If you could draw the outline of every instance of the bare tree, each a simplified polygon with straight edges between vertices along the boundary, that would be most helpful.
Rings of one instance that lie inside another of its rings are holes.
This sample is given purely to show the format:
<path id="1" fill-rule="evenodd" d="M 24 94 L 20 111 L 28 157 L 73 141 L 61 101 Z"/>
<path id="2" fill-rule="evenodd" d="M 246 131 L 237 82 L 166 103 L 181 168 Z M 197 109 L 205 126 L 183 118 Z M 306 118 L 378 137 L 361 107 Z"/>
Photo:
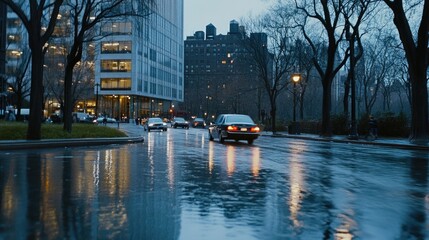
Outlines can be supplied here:
<path id="1" fill-rule="evenodd" d="M 411 87 L 411 130 L 409 138 L 411 142 L 425 144 L 429 143 L 428 96 L 427 83 L 428 82 L 427 73 L 429 62 L 428 39 L 429 41 L 429 0 L 419 1 L 407 1 L 407 7 L 411 7 L 418 15 L 419 23 L 414 25 L 410 24 L 412 20 L 408 16 L 402 0 L 383 0 L 385 4 L 389 7 L 393 14 L 393 22 L 398 30 L 401 41 L 404 48 L 405 54 L 407 61 Z M 412 26 L 416 26 L 415 30 Z"/>
<path id="2" fill-rule="evenodd" d="M 332 136 L 332 129 L 330 120 L 331 110 L 331 93 L 332 83 L 335 76 L 345 64 L 350 55 L 349 48 L 344 55 L 340 58 L 340 44 L 344 39 L 348 25 L 352 31 L 349 40 L 353 44 L 359 34 L 359 27 L 368 9 L 370 0 L 348 1 L 333 1 L 321 0 L 319 1 L 295 0 L 295 4 L 300 13 L 303 13 L 303 17 L 297 21 L 302 30 L 303 35 L 310 45 L 313 51 L 313 62 L 316 69 L 321 78 L 323 89 L 322 118 L 322 123 L 320 136 Z M 315 27 L 321 26 L 323 31 L 316 31 Z M 322 35 L 323 42 L 319 40 Z M 350 64 L 353 68 L 355 63 Z M 350 74 L 354 74 L 353 69 Z M 355 59 L 354 53 L 351 53 Z"/>
<path id="3" fill-rule="evenodd" d="M 36 140 L 41 138 L 41 126 L 43 115 L 42 111 L 43 107 L 43 58 L 46 48 L 46 44 L 54 30 L 58 16 L 63 0 L 56 0 L 48 1 L 44 0 L 36 1 L 8 0 L 0 0 L 10 7 L 17 15 L 21 20 L 28 33 L 28 41 L 32 56 L 31 67 L 31 81 L 30 104 L 30 111 L 27 135 L 27 139 L 32 140 L 32 139 Z"/>
<path id="4" fill-rule="evenodd" d="M 44 62 L 44 83 L 46 100 L 50 100 L 55 99 L 58 104 L 59 104 L 61 112 L 65 111 L 64 110 L 64 71 L 65 55 L 62 47 L 60 47 L 51 43 L 48 50 L 47 50 Z M 58 110 L 56 109 L 50 109 L 53 110 Z"/>
<path id="5" fill-rule="evenodd" d="M 259 34 L 253 34 L 244 41 L 258 70 L 259 78 L 267 93 L 271 109 L 270 111 L 271 125 L 272 132 L 276 133 L 277 104 L 277 100 L 280 94 L 285 90 L 290 83 L 290 77 L 293 71 L 298 71 L 293 54 L 294 33 L 292 27 L 293 11 L 289 11 L 284 6 L 280 6 L 276 9 L 274 9 L 272 13 L 268 14 L 257 22 L 253 22 L 253 26 L 248 25 L 250 29 Z"/>
<path id="6" fill-rule="evenodd" d="M 74 92 L 72 88 L 73 84 L 73 70 L 77 64 L 82 60 L 84 45 L 87 42 L 91 42 L 99 38 L 97 34 L 94 33 L 96 27 L 102 23 L 111 19 L 117 19 L 119 18 L 126 19 L 131 17 L 142 18 L 146 17 L 150 14 L 155 2 L 154 0 L 143 0 L 136 2 L 125 0 L 70 0 L 66 2 L 66 9 L 70 11 L 69 20 L 71 24 L 71 33 L 72 44 L 68 50 L 67 59 L 65 66 L 64 89 L 64 97 L 65 102 L 64 109 L 64 130 L 71 133 L 72 127 L 72 110 L 74 105 L 73 96 Z"/>
<path id="7" fill-rule="evenodd" d="M 335 76 L 338 72 L 345 64 L 348 58 L 348 55 L 344 56 L 338 63 L 338 55 L 339 45 L 344 38 L 345 31 L 340 29 L 345 25 L 340 22 L 342 15 L 342 5 L 336 2 L 321 0 L 320 2 L 310 1 L 312 2 L 295 0 L 296 8 L 302 13 L 303 18 L 297 20 L 301 28 L 303 35 L 311 47 L 313 52 L 313 63 L 317 71 L 321 78 L 323 88 L 322 117 L 321 136 L 332 136 L 332 129 L 330 121 L 331 107 L 331 94 L 332 82 Z M 321 24 L 323 31 L 316 33 L 314 28 L 310 29 L 311 24 L 315 24 L 317 23 Z M 326 38 L 327 43 L 319 40 L 321 35 L 323 40 Z M 339 29 L 341 34 L 337 35 Z"/>
<path id="8" fill-rule="evenodd" d="M 14 32 L 9 32 L 8 34 L 6 50 L 7 49 L 11 50 L 14 54 L 12 59 L 9 59 L 14 63 L 9 69 L 8 74 L 4 77 L 6 77 L 6 82 L 8 86 L 12 91 L 15 96 L 15 102 L 13 102 L 16 106 L 17 114 L 16 115 L 17 120 L 22 120 L 21 114 L 21 110 L 26 97 L 28 97 L 30 93 L 30 86 L 29 69 L 31 58 L 31 52 L 27 44 L 23 44 L 20 37 L 18 37 L 23 29 L 21 29 Z"/>
<path id="9" fill-rule="evenodd" d="M 31 61 L 31 55 L 30 51 L 26 51 L 21 56 L 18 63 L 12 73 L 13 77 L 12 81 L 8 81 L 8 85 L 12 88 L 12 92 L 16 95 L 17 103 L 16 101 L 17 116 L 16 116 L 18 120 L 21 120 L 21 109 L 23 105 L 24 99 L 29 96 L 30 92 L 29 84 L 30 86 L 30 80 L 27 75 L 30 61 Z"/>
<path id="10" fill-rule="evenodd" d="M 384 34 L 383 30 L 379 30 L 378 35 L 365 44 L 365 48 L 364 57 L 362 62 L 363 68 L 359 78 L 360 82 L 363 87 L 362 95 L 365 106 L 365 110 L 367 114 L 371 114 L 374 105 L 377 99 L 378 94 L 381 86 L 384 93 L 390 93 L 388 86 L 391 86 L 396 77 L 394 73 L 398 55 L 395 53 L 397 50 L 397 41 L 393 36 Z"/>
<path id="11" fill-rule="evenodd" d="M 301 90 L 299 96 L 299 113 L 300 119 L 303 120 L 304 118 L 304 101 L 307 88 L 309 82 L 311 78 L 310 77 L 311 72 L 314 68 L 312 60 L 312 52 L 311 48 L 307 45 L 300 38 L 295 42 L 294 49 L 294 57 L 296 60 L 298 67 L 298 71 L 303 74 L 299 84 Z"/>

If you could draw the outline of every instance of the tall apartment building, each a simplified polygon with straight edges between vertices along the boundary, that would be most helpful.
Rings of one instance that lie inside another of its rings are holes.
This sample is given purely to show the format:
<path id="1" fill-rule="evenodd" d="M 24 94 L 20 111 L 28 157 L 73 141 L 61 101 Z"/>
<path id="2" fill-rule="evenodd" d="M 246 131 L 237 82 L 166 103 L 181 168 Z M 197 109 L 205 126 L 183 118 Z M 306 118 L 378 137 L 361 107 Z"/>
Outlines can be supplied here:
<path id="1" fill-rule="evenodd" d="M 13 84 L 16 80 L 17 75 L 19 75 L 23 64 L 23 53 L 25 52 L 24 48 L 28 48 L 27 38 L 27 33 L 21 21 L 15 13 L 8 7 L 0 3 L 0 30 L 2 34 L 0 34 L 0 73 L 3 77 L 3 80 L 0 84 L 0 92 L 3 92 L 1 104 L 4 110 L 7 106 L 15 104 L 17 100 L 15 94 L 9 89 L 10 85 L 8 84 Z M 23 86 L 23 90 L 30 86 Z"/>
<path id="2" fill-rule="evenodd" d="M 157 0 L 155 12 L 146 19 L 132 18 L 104 23 L 101 31 L 108 36 L 98 42 L 95 52 L 95 88 L 94 93 L 100 96 L 98 111 L 101 114 L 106 114 L 122 120 L 153 116 L 169 117 L 172 113 L 175 104 L 184 101 L 183 60 L 183 0 Z"/>
<path id="3" fill-rule="evenodd" d="M 4 94 L 5 90 L 5 80 L 6 82 L 5 75 L 6 53 L 6 27 L 7 13 L 6 6 L 4 3 L 0 2 L 0 117 L 4 115 L 5 103 L 5 98 Z"/>
<path id="4" fill-rule="evenodd" d="M 188 36 L 185 41 L 185 101 L 182 108 L 190 115 L 202 117 L 212 120 L 219 114 L 224 113 L 245 113 L 257 118 L 258 114 L 258 102 L 261 89 L 256 66 L 253 62 L 250 52 L 245 46 L 244 39 L 247 38 L 244 27 L 240 26 L 237 21 L 233 20 L 230 23 L 230 30 L 226 35 L 216 34 L 216 29 L 214 25 L 210 24 L 206 26 L 206 34 L 202 31 L 198 31 L 192 36 Z M 265 34 L 251 34 L 250 37 L 257 37 L 261 38 Z"/>
<path id="5" fill-rule="evenodd" d="M 7 9 L 5 4 L 1 2 L 0 3 L 0 75 L 5 74 L 6 54 L 6 27 L 7 13 Z M 0 92 L 2 92 L 2 84 L 0 87 Z"/>

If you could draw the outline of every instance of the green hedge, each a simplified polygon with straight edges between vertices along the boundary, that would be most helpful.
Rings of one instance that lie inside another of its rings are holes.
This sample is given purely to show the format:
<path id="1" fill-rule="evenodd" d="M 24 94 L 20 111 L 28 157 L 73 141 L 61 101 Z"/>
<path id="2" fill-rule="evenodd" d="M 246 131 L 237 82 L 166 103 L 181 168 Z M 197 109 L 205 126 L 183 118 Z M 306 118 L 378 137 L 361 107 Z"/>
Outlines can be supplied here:
<path id="1" fill-rule="evenodd" d="M 390 137 L 399 137 L 404 138 L 408 137 L 410 132 L 408 120 L 404 113 L 399 113 L 397 116 L 393 113 L 389 112 L 375 115 L 378 123 L 379 136 Z M 343 114 L 331 116 L 332 129 L 333 135 L 349 135 L 349 121 L 347 116 Z M 318 134 L 320 133 L 321 121 L 313 120 L 309 120 L 307 121 L 300 121 L 301 133 Z M 367 134 L 369 128 L 368 121 L 370 116 L 364 113 L 358 121 L 357 126 L 359 135 L 364 136 Z"/>
<path id="2" fill-rule="evenodd" d="M 377 120 L 378 124 L 378 131 L 380 136 L 391 137 L 408 137 L 410 131 L 407 117 L 402 112 L 395 116 L 395 114 L 390 112 L 386 112 L 388 113 L 384 113 L 374 116 Z M 367 134 L 369 126 L 368 123 L 369 115 L 364 115 L 359 122 L 359 134 Z"/>

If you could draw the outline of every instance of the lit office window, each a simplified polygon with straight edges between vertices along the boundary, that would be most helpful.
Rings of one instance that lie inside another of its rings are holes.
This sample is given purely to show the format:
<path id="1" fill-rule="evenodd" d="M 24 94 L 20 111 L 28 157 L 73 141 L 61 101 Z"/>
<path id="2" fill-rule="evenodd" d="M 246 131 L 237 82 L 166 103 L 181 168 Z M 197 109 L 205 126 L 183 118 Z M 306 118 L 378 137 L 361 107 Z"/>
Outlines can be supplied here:
<path id="1" fill-rule="evenodd" d="M 132 24 L 129 22 L 106 22 L 108 23 L 104 23 L 101 30 L 103 35 L 105 34 L 122 35 L 127 35 L 132 34 Z"/>
<path id="2" fill-rule="evenodd" d="M 131 72 L 131 68 L 132 64 L 131 65 L 131 60 L 101 60 L 101 71 L 104 72 Z"/>
<path id="3" fill-rule="evenodd" d="M 132 42 L 130 41 L 118 41 L 116 42 L 102 42 L 101 45 L 101 52 L 104 53 L 131 53 L 132 51 Z"/>
<path id="4" fill-rule="evenodd" d="M 131 90 L 131 79 L 129 78 L 102 78 L 101 81 L 101 89 L 104 90 Z"/>

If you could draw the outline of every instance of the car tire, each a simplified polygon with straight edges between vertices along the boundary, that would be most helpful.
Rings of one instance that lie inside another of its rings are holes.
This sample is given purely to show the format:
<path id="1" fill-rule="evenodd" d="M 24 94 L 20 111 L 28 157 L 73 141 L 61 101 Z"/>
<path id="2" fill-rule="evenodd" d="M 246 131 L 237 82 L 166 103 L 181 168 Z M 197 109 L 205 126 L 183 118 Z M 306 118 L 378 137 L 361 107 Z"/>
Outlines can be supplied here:
<path id="1" fill-rule="evenodd" d="M 150 129 L 148 127 L 147 131 L 150 132 Z"/>
<path id="2" fill-rule="evenodd" d="M 254 139 L 250 139 L 246 141 L 249 143 L 247 144 L 252 145 L 254 141 Z"/>
<path id="3" fill-rule="evenodd" d="M 214 139 L 210 132 L 209 133 L 209 141 L 214 141 Z"/>
<path id="4" fill-rule="evenodd" d="M 173 128 L 177 128 L 177 125 L 174 125 Z"/>
<path id="5" fill-rule="evenodd" d="M 163 130 L 163 131 L 167 131 L 167 128 L 166 128 L 164 129 Z"/>
<path id="6" fill-rule="evenodd" d="M 219 132 L 219 141 L 220 143 L 224 143 L 225 142 L 225 138 L 222 136 L 222 132 Z"/>

